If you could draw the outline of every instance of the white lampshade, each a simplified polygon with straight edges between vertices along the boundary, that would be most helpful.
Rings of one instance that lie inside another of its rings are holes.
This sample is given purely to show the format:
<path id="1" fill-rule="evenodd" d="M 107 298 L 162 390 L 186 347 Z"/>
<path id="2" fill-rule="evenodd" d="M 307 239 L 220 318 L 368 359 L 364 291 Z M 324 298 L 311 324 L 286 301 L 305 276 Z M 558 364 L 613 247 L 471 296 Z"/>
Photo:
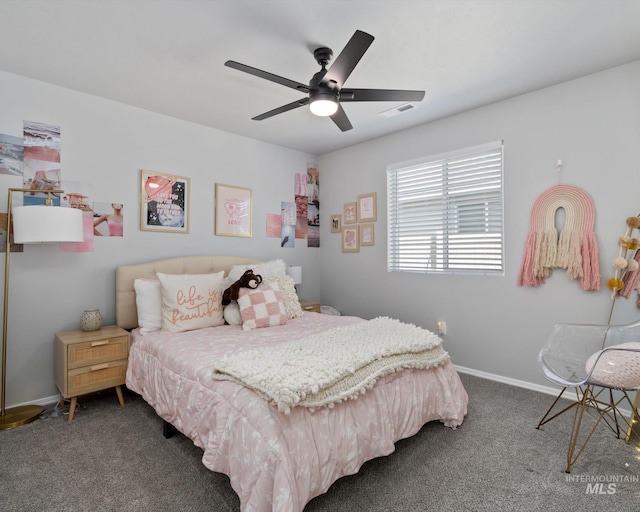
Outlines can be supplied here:
<path id="1" fill-rule="evenodd" d="M 289 266 L 288 269 L 288 275 L 294 279 L 294 283 L 297 285 L 302 283 L 302 267 L 300 266 Z"/>
<path id="2" fill-rule="evenodd" d="M 83 242 L 83 218 L 82 211 L 76 208 L 38 205 L 13 207 L 12 211 L 14 243 L 19 244 L 48 243 Z"/>

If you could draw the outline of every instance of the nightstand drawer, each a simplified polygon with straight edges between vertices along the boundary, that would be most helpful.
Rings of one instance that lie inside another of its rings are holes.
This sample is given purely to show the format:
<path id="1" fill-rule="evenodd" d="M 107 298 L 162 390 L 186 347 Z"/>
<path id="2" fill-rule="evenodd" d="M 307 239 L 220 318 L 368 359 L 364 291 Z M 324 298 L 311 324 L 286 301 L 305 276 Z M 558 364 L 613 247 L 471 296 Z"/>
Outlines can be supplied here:
<path id="1" fill-rule="evenodd" d="M 67 378 L 67 396 L 75 396 L 107 388 L 121 385 L 125 383 L 127 360 L 106 362 L 69 370 Z"/>
<path id="2" fill-rule="evenodd" d="M 83 367 L 120 359 L 127 359 L 128 355 L 128 336 L 120 336 L 122 337 L 107 338 L 68 345 L 68 369 Z"/>

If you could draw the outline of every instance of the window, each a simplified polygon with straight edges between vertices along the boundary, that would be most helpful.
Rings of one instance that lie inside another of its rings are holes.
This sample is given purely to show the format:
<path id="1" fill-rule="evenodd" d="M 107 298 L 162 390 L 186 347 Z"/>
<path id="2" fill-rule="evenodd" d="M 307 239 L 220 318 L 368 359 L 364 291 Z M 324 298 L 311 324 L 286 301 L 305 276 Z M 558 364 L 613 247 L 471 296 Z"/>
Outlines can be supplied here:
<path id="1" fill-rule="evenodd" d="M 438 273 L 503 274 L 503 143 L 497 142 L 428 158 L 422 161 L 392 166 L 387 171 L 388 213 L 388 271 Z"/>

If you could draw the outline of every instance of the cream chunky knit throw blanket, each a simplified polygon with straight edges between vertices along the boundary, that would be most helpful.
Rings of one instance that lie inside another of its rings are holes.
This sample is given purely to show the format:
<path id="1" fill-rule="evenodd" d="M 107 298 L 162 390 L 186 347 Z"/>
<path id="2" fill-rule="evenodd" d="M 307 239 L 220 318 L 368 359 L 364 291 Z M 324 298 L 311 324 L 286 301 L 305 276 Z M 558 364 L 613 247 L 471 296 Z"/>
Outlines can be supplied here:
<path id="1" fill-rule="evenodd" d="M 217 363 L 213 375 L 215 379 L 233 381 L 249 387 L 260 394 L 286 414 L 290 413 L 291 407 L 302 406 L 313 409 L 323 406 L 331 407 L 336 403 L 349 399 L 355 399 L 372 387 L 378 378 L 402 368 L 428 368 L 440 365 L 449 359 L 448 353 L 443 350 L 440 338 L 430 331 L 386 317 L 379 317 L 372 320 L 333 329 L 282 344 L 276 347 L 266 347 L 244 351 L 224 358 Z"/>

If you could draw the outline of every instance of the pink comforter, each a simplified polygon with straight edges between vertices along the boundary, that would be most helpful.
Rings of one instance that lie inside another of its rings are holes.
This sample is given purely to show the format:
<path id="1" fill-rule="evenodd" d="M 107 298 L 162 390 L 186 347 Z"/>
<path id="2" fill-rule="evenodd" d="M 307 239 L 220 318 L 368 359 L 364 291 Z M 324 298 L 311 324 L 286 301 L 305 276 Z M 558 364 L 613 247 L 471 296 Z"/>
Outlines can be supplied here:
<path id="1" fill-rule="evenodd" d="M 451 362 L 428 370 L 405 370 L 382 377 L 372 389 L 358 399 L 338 404 L 332 408 L 321 408 L 312 413 L 304 407 L 296 407 L 287 415 L 281 413 L 250 389 L 229 381 L 213 380 L 211 367 L 214 361 L 235 351 L 280 343 L 362 320 L 358 318 L 305 313 L 303 318 L 295 319 L 282 326 L 245 331 L 239 326 L 222 326 L 177 334 L 153 333 L 140 335 L 137 329 L 133 331 L 126 385 L 145 399 L 161 417 L 172 424 L 204 451 L 203 462 L 209 469 L 226 474 L 238 495 L 244 512 L 299 512 L 314 497 L 327 491 L 331 484 L 342 476 L 356 473 L 365 461 L 394 452 L 394 441 L 414 435 L 427 422 L 437 419 L 450 426 L 460 425 L 466 413 L 468 397 Z"/>

